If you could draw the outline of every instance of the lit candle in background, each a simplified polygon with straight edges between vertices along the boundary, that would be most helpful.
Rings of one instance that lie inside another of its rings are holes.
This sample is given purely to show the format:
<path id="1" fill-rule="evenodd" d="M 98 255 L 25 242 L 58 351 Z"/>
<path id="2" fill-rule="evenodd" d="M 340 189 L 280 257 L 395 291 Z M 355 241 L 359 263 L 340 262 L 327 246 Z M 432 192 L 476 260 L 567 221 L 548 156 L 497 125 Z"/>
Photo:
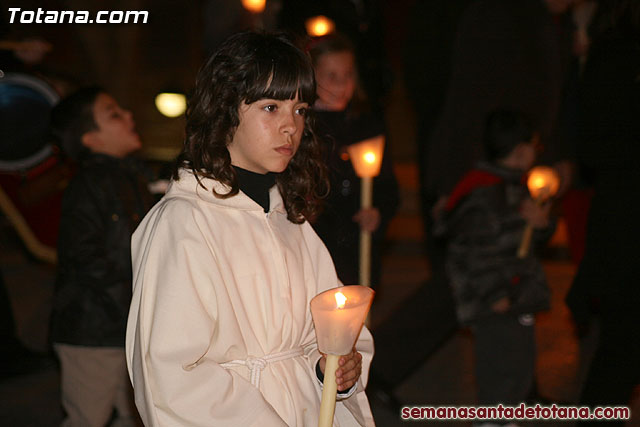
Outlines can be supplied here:
<path id="1" fill-rule="evenodd" d="M 361 200 L 360 209 L 367 209 L 372 207 L 373 191 L 373 178 L 378 175 L 380 172 L 385 139 L 382 135 L 348 146 L 347 150 L 357 175 L 361 178 Z M 359 279 L 362 286 L 371 286 L 370 272 L 371 252 L 371 233 L 367 231 L 361 230 L 360 235 Z"/>
<path id="2" fill-rule="evenodd" d="M 336 377 L 335 373 L 337 369 L 340 356 L 351 353 L 373 300 L 374 291 L 366 286 L 355 286 L 347 286 L 328 290 L 319 294 L 311 300 L 310 306 L 315 328 L 319 351 L 326 354 L 322 397 L 318 427 L 329 427 L 333 425 L 337 388 Z"/>
<path id="3" fill-rule="evenodd" d="M 261 13 L 264 11 L 266 4 L 266 0 L 242 0 L 242 4 L 245 9 L 252 13 L 256 14 Z"/>
<path id="4" fill-rule="evenodd" d="M 321 15 L 310 18 L 305 21 L 305 27 L 307 32 L 309 36 L 314 37 L 321 37 L 333 33 L 335 30 L 335 23 L 330 19 Z"/>
<path id="5" fill-rule="evenodd" d="M 371 164 L 375 163 L 376 157 L 375 153 L 371 152 L 366 152 L 363 157 L 366 163 Z"/>
<path id="6" fill-rule="evenodd" d="M 552 168 L 545 166 L 539 166 L 531 169 L 527 181 L 527 185 L 532 198 L 540 205 L 556 194 L 559 188 L 560 181 L 557 172 Z M 517 253 L 518 258 L 524 258 L 528 255 L 533 232 L 533 224 L 527 223 L 523 233 L 520 246 Z"/>
<path id="7" fill-rule="evenodd" d="M 266 0 L 241 0 L 242 5 L 244 9 L 250 12 L 249 20 L 251 28 L 255 29 L 259 29 L 264 28 L 264 13 L 266 5 Z"/>
<path id="8" fill-rule="evenodd" d="M 557 173 L 553 168 L 545 166 L 539 166 L 534 168 L 530 171 L 527 183 L 528 188 L 531 195 L 534 200 L 542 202 L 556 194 L 559 188 L 559 178 Z"/>

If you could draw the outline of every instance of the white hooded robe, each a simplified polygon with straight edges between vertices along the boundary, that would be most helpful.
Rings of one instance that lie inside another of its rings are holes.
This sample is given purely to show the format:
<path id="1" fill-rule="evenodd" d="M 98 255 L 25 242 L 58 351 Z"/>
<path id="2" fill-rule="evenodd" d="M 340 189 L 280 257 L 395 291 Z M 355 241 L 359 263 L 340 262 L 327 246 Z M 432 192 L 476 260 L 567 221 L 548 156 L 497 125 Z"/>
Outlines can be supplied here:
<path id="1" fill-rule="evenodd" d="M 340 285 L 329 253 L 308 223 L 296 224 L 289 221 L 276 185 L 270 189 L 270 209 L 269 213 L 243 193 L 226 199 L 214 197 L 211 187 L 224 194 L 229 189 L 217 181 L 202 179 L 207 191 L 199 186 L 192 173 L 182 170 L 178 181 L 173 181 L 165 197 L 147 214 L 132 237 L 133 295 L 127 328 L 126 349 L 129 372 L 134 387 L 136 403 L 146 426 L 233 426 L 317 426 L 321 389 L 315 373 L 315 366 L 320 357 L 309 307 L 310 300 L 320 292 Z M 364 327 L 355 348 L 363 355 L 363 368 L 356 392 L 336 405 L 335 426 L 374 425 L 364 388 L 373 352 L 373 340 L 368 330 Z M 250 369 L 244 366 L 222 367 L 222 363 L 254 357 L 259 358 L 302 347 L 303 355 L 267 364 L 261 372 L 258 388 L 250 383 Z"/>

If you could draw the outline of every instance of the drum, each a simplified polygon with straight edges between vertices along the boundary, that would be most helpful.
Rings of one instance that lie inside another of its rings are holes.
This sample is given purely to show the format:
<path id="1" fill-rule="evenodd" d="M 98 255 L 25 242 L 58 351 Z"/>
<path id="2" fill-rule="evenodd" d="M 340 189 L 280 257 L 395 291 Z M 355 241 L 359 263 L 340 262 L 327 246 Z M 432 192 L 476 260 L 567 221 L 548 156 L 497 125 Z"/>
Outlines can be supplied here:
<path id="1" fill-rule="evenodd" d="M 52 148 L 48 141 L 49 114 L 51 109 L 59 100 L 57 93 L 47 84 L 43 81 L 31 75 L 6 73 L 0 80 L 0 170 L 13 170 L 28 169 L 52 154 Z"/>
<path id="2" fill-rule="evenodd" d="M 55 247 L 57 240 L 62 194 L 73 172 L 72 166 L 64 161 L 48 137 L 50 111 L 59 100 L 59 96 L 46 82 L 32 75 L 13 73 L 8 73 L 0 78 L 0 208 L 25 244 L 30 253 L 40 260 L 54 263 L 56 259 Z"/>

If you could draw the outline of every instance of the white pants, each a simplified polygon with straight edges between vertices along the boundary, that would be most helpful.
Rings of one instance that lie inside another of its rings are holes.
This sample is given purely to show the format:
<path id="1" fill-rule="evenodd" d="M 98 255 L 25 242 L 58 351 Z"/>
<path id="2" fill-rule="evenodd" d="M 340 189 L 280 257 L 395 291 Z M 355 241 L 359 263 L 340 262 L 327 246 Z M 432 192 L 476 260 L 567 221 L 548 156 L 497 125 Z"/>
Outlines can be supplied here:
<path id="1" fill-rule="evenodd" d="M 62 427 L 104 427 L 110 421 L 114 407 L 117 412 L 116 418 L 111 425 L 120 427 L 141 426 L 133 399 L 133 390 L 127 372 L 125 353 L 124 348 L 98 347 L 89 347 L 61 344 L 55 344 L 54 347 L 59 359 L 61 367 L 61 392 L 62 404 L 68 417 L 62 423 Z"/>

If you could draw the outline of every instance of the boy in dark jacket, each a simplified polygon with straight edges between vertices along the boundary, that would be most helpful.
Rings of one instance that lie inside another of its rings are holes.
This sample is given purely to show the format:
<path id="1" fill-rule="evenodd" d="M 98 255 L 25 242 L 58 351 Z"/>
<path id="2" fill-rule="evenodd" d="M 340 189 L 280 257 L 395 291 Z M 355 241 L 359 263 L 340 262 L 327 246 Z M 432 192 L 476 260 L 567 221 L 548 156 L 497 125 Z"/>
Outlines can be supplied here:
<path id="1" fill-rule="evenodd" d="M 116 408 L 118 425 L 136 425 L 136 414 L 126 368 L 124 341 L 128 311 L 131 298 L 132 278 L 130 243 L 132 233 L 153 202 L 146 182 L 128 155 L 139 149 L 141 145 L 131 113 L 121 108 L 114 99 L 99 88 L 87 88 L 79 91 L 60 102 L 52 112 L 52 131 L 66 154 L 79 162 L 79 169 L 64 193 L 58 245 L 58 269 L 52 316 L 51 337 L 61 365 L 62 403 L 67 414 L 64 426 L 105 426 Z"/>
<path id="2" fill-rule="evenodd" d="M 447 234 L 447 258 L 446 265 L 455 296 L 459 321 L 471 327 L 475 336 L 476 368 L 479 405 L 507 404 L 515 406 L 526 399 L 533 385 L 535 361 L 534 313 L 549 307 L 549 295 L 546 280 L 541 264 L 532 254 L 522 259 L 516 256 L 526 222 L 533 224 L 535 242 L 549 237 L 553 228 L 549 220 L 550 204 L 539 206 L 529 197 L 523 178 L 536 159 L 536 138 L 527 121 L 519 112 L 498 109 L 487 118 L 484 142 L 487 161 L 480 163 L 463 177 L 452 192 L 443 215 L 439 220 L 439 234 Z"/>

